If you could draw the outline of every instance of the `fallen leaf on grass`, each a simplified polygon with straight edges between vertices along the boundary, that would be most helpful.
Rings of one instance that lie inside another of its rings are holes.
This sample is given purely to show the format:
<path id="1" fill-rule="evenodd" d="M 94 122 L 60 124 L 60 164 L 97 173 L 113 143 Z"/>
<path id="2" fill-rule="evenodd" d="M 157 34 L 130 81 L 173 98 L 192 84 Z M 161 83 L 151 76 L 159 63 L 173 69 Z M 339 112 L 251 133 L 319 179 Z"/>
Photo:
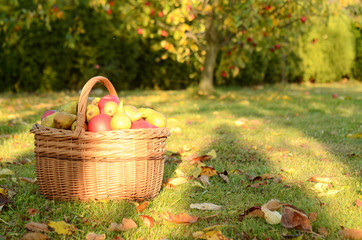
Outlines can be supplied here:
<path id="1" fill-rule="evenodd" d="M 48 224 L 49 227 L 53 228 L 56 233 L 66 235 L 72 235 L 75 230 L 76 229 L 74 225 L 66 223 L 63 221 L 57 221 L 59 222 L 54 221 L 50 221 Z"/>
<path id="2" fill-rule="evenodd" d="M 282 210 L 282 215 L 281 222 L 284 227 L 288 228 L 292 228 L 303 229 L 301 230 L 312 232 L 312 227 L 308 218 L 308 217 L 304 211 L 299 209 L 293 206 L 288 204 L 284 204 Z"/>
<path id="3" fill-rule="evenodd" d="M 110 224 L 109 231 L 113 232 L 118 231 L 127 231 L 138 227 L 136 223 L 131 219 L 125 218 L 123 218 L 122 221 L 122 223 L 118 224 L 119 223 L 114 223 L 114 222 Z"/>
<path id="4" fill-rule="evenodd" d="M 351 134 L 347 134 L 347 138 L 362 138 L 362 133 L 357 133 L 353 134 L 349 133 Z"/>
<path id="5" fill-rule="evenodd" d="M 25 182 L 32 183 L 32 184 L 36 183 L 37 179 L 28 178 L 24 177 L 20 177 L 20 180 Z"/>
<path id="6" fill-rule="evenodd" d="M 267 202 L 267 203 L 262 206 L 263 207 L 264 207 L 270 210 L 271 211 L 276 211 L 280 209 L 282 205 L 279 200 L 275 199 L 271 199 L 271 200 Z"/>
<path id="7" fill-rule="evenodd" d="M 329 233 L 325 227 L 321 227 L 321 229 L 320 227 L 318 231 L 321 235 L 326 236 L 329 234 Z"/>
<path id="8" fill-rule="evenodd" d="M 34 232 L 32 233 L 28 233 L 23 236 L 20 240 L 44 240 L 48 239 L 48 236 L 38 232 Z"/>
<path id="9" fill-rule="evenodd" d="M 247 210 L 246 209 L 242 215 L 239 215 L 239 221 L 241 221 L 245 218 L 250 218 L 259 217 L 264 218 L 264 213 L 261 209 L 261 207 L 257 206 L 253 206 L 255 207 L 252 207 Z"/>
<path id="10" fill-rule="evenodd" d="M 32 221 L 30 222 L 26 224 L 25 223 L 25 228 L 31 231 L 36 232 L 50 232 L 47 225 L 46 224 L 33 222 Z"/>
<path id="11" fill-rule="evenodd" d="M 191 216 L 186 213 L 181 213 L 177 215 L 174 215 L 168 212 L 165 212 L 160 215 L 162 219 L 166 220 L 166 221 L 178 224 L 188 224 L 197 222 L 199 218 L 196 216 Z"/>
<path id="12" fill-rule="evenodd" d="M 356 204 L 358 207 L 362 207 L 362 201 L 359 199 L 356 200 Z"/>
<path id="13" fill-rule="evenodd" d="M 207 175 L 201 175 L 199 178 L 200 181 L 207 186 L 210 185 L 209 178 Z"/>
<path id="14" fill-rule="evenodd" d="M 225 237 L 220 230 L 216 230 L 214 231 L 209 231 L 207 232 L 199 231 L 192 233 L 193 238 L 195 239 L 199 239 L 216 240 L 229 240 L 229 238 Z"/>
<path id="15" fill-rule="evenodd" d="M 11 200 L 6 197 L 6 195 L 0 193 L 0 212 L 4 206 L 9 203 L 11 203 Z"/>
<path id="16" fill-rule="evenodd" d="M 341 238 L 342 239 L 347 239 L 358 240 L 362 239 L 362 229 L 346 229 L 342 228 L 338 233 L 338 234 Z"/>
<path id="17" fill-rule="evenodd" d="M 141 212 L 144 211 L 148 204 L 148 201 L 147 201 L 143 202 L 143 203 L 138 205 L 136 208 L 137 212 Z"/>
<path id="18" fill-rule="evenodd" d="M 201 171 L 200 175 L 205 175 L 209 177 L 216 175 L 218 175 L 217 171 L 212 167 L 204 166 L 201 167 Z"/>
<path id="19" fill-rule="evenodd" d="M 279 224 L 281 221 L 282 216 L 281 216 L 279 212 L 275 211 L 270 211 L 267 207 L 263 206 L 261 208 L 262 212 L 263 210 L 264 216 L 264 217 L 267 223 L 274 225 L 275 224 Z"/>
<path id="20" fill-rule="evenodd" d="M 267 185 L 267 181 L 262 181 L 264 182 L 260 182 L 253 184 L 245 186 L 248 187 L 258 188 L 263 185 L 263 186 Z"/>
<path id="21" fill-rule="evenodd" d="M 148 228 L 149 228 L 153 227 L 155 223 L 154 224 L 154 219 L 146 215 L 141 215 L 139 216 L 140 218 Z"/>
<path id="22" fill-rule="evenodd" d="M 325 183 L 331 183 L 332 181 L 332 179 L 328 177 L 321 177 L 317 175 L 314 175 L 314 176 L 307 180 L 308 181 L 314 182 Z"/>
<path id="23" fill-rule="evenodd" d="M 167 185 L 171 187 L 175 187 L 182 184 L 187 183 L 187 179 L 184 177 L 176 177 L 178 178 L 169 179 L 167 183 Z"/>
<path id="24" fill-rule="evenodd" d="M 6 168 L 2 168 L 1 170 L 0 168 L 0 177 L 3 176 L 15 175 L 13 174 L 15 173 L 11 170 Z"/>
<path id="25" fill-rule="evenodd" d="M 106 235 L 104 234 L 97 234 L 93 232 L 91 232 L 86 235 L 86 240 L 104 240 L 106 239 Z"/>
<path id="26" fill-rule="evenodd" d="M 219 177 L 223 179 L 226 183 L 229 183 L 228 173 L 225 169 L 225 171 L 221 173 L 218 173 Z"/>
<path id="27" fill-rule="evenodd" d="M 221 206 L 213 204 L 214 203 L 201 203 L 199 204 L 195 203 L 197 204 L 192 204 L 191 203 L 190 208 L 195 208 L 201 210 L 220 210 L 221 208 Z"/>
<path id="28" fill-rule="evenodd" d="M 34 216 L 37 212 L 37 210 L 33 208 L 29 208 L 27 211 L 27 214 L 30 216 Z"/>
<path id="29" fill-rule="evenodd" d="M 202 155 L 204 156 L 199 156 L 192 159 L 190 161 L 191 164 L 198 164 L 202 162 L 211 160 L 212 158 L 212 156 L 210 155 Z"/>
<path id="30" fill-rule="evenodd" d="M 318 214 L 316 212 L 312 212 L 308 214 L 308 218 L 310 222 L 315 222 L 317 219 Z"/>
<path id="31" fill-rule="evenodd" d="M 344 186 L 343 188 L 335 190 L 330 190 L 324 193 L 322 193 L 318 194 L 319 197 L 326 196 L 332 196 L 336 194 L 344 189 Z"/>

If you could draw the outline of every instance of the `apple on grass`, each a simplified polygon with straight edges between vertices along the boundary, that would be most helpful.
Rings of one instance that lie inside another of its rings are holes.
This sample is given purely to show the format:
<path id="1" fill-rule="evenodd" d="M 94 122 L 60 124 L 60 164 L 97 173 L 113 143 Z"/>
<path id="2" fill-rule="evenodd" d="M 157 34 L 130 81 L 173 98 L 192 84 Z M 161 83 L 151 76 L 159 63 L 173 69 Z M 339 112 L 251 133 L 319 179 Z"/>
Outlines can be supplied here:
<path id="1" fill-rule="evenodd" d="M 43 115 L 41 118 L 42 121 L 45 117 L 46 117 L 58 111 L 54 110 L 47 110 Z"/>

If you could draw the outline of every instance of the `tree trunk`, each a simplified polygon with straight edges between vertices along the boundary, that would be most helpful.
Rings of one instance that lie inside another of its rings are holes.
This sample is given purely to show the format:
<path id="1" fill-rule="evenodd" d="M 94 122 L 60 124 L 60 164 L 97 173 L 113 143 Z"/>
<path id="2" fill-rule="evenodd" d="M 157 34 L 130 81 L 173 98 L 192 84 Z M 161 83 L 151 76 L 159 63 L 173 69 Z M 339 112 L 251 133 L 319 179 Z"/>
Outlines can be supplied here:
<path id="1" fill-rule="evenodd" d="M 214 72 L 216 61 L 217 55 L 219 50 L 219 46 L 217 44 L 213 43 L 208 43 L 206 57 L 205 55 L 204 69 L 201 75 L 201 79 L 199 85 L 199 93 L 205 95 L 212 94 L 214 91 L 213 80 L 214 76 Z"/>
<path id="2" fill-rule="evenodd" d="M 201 75 L 201 78 L 198 89 L 200 94 L 206 95 L 214 93 L 214 87 L 213 83 L 214 73 L 217 55 L 219 51 L 220 47 L 219 34 L 217 31 L 217 27 L 215 27 L 214 16 L 214 12 L 212 12 L 208 18 L 205 31 L 206 36 L 205 41 L 206 39 L 206 54 L 204 64 L 203 71 Z"/>

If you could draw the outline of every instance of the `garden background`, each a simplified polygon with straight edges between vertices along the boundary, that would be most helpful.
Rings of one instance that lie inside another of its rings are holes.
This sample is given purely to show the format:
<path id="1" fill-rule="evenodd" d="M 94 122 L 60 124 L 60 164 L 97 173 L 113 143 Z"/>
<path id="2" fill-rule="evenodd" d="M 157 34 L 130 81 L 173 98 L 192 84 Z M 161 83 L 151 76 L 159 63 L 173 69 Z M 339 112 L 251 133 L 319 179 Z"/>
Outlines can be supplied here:
<path id="1" fill-rule="evenodd" d="M 182 89 L 200 84 L 200 79 L 207 78 L 215 86 L 238 85 L 242 86 L 286 82 L 334 82 L 345 78 L 361 80 L 362 68 L 361 4 L 359 0 L 321 1 L 246 1 L 193 1 L 189 0 L 175 1 L 116 1 L 94 0 L 85 1 L 67 0 L 60 1 L 22 0 L 6 0 L 0 3 L 0 91 L 41 91 L 55 91 L 67 89 L 80 89 L 88 79 L 96 75 L 102 75 L 111 79 L 117 90 L 132 89 Z"/>

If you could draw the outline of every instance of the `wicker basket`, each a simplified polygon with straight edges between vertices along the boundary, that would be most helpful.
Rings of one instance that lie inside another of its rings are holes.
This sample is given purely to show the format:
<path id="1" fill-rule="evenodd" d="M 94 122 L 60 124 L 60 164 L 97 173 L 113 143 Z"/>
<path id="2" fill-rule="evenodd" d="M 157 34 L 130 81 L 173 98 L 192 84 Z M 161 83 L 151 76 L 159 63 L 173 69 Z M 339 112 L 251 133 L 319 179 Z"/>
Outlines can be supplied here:
<path id="1" fill-rule="evenodd" d="M 77 125 L 75 131 L 50 128 L 35 124 L 30 131 L 35 134 L 35 148 L 37 181 L 41 193 L 50 199 L 59 200 L 83 200 L 81 201 L 108 199 L 125 199 L 142 200 L 154 197 L 160 192 L 163 176 L 166 140 L 170 133 L 167 128 L 132 129 L 101 132 L 85 132 L 86 107 L 88 96 L 93 86 L 99 82 L 103 83 L 110 93 L 117 96 L 115 89 L 108 79 L 98 76 L 89 80 L 83 88 L 78 102 Z"/>

